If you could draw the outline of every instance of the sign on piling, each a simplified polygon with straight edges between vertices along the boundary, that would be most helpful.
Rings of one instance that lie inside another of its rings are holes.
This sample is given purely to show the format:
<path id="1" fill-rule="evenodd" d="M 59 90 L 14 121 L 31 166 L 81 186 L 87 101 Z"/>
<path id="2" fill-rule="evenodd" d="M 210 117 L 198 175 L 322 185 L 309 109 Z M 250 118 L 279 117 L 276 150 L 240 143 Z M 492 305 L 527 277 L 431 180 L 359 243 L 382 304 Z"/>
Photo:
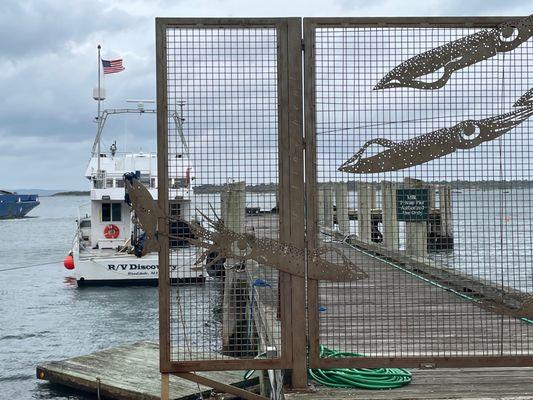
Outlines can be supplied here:
<path id="1" fill-rule="evenodd" d="M 397 207 L 397 221 L 426 221 L 428 218 L 428 199 L 429 201 L 428 189 L 416 188 L 418 189 L 397 189 L 397 199 L 396 203 Z"/>

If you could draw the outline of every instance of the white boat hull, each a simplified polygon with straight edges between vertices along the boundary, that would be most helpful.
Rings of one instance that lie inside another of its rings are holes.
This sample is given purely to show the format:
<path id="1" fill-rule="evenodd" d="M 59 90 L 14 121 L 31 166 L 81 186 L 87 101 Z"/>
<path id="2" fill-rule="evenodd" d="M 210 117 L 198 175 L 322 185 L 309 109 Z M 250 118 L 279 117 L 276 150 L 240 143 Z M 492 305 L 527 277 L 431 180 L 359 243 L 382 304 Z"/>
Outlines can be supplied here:
<path id="1" fill-rule="evenodd" d="M 79 286 L 93 286 L 143 285 L 157 285 L 159 273 L 158 253 L 152 253 L 140 258 L 127 254 L 120 255 L 87 257 L 74 250 L 74 268 L 73 273 Z M 193 249 L 183 249 L 176 264 L 170 266 L 172 281 L 178 283 L 203 283 L 208 275 L 205 271 L 194 264 L 197 255 Z"/>

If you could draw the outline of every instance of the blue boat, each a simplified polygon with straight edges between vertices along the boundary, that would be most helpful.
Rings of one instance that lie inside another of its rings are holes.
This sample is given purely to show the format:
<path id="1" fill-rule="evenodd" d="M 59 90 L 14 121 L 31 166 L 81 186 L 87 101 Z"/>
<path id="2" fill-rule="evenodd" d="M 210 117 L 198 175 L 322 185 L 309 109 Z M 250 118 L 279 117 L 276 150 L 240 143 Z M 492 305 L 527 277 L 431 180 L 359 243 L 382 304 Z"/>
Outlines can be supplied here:
<path id="1" fill-rule="evenodd" d="M 18 194 L 6 191 L 0 190 L 0 219 L 22 218 L 34 208 L 40 204 L 38 195 L 30 194 L 29 195 L 23 194 Z"/>

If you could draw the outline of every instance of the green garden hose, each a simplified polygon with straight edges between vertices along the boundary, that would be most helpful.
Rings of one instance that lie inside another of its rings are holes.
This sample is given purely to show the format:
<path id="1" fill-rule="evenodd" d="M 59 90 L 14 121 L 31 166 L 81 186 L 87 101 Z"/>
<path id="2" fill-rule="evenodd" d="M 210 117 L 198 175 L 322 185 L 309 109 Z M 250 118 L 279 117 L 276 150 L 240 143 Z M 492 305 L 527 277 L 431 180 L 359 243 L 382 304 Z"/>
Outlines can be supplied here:
<path id="1" fill-rule="evenodd" d="M 411 382 L 411 373 L 404 369 L 398 368 L 376 368 L 372 369 L 366 368 L 361 369 L 349 368 L 334 368 L 330 369 L 308 369 L 309 377 L 320 384 L 331 387 L 340 388 L 358 388 L 376 390 L 397 388 L 405 385 Z M 324 346 L 320 346 L 320 358 L 362 357 L 362 355 L 355 353 L 345 352 L 341 352 L 329 349 Z"/>
<path id="2" fill-rule="evenodd" d="M 411 382 L 411 373 L 404 369 L 398 368 L 376 368 L 372 369 L 366 368 L 361 369 L 349 368 L 334 368 L 330 369 L 308 369 L 309 377 L 318 383 L 325 386 L 337 388 L 358 388 L 374 390 L 398 388 Z M 320 345 L 320 358 L 362 357 L 362 355 L 355 353 L 335 351 Z M 246 371 L 244 375 L 244 379 L 249 379 L 255 371 Z M 266 354 L 262 353 L 255 358 L 263 358 Z"/>

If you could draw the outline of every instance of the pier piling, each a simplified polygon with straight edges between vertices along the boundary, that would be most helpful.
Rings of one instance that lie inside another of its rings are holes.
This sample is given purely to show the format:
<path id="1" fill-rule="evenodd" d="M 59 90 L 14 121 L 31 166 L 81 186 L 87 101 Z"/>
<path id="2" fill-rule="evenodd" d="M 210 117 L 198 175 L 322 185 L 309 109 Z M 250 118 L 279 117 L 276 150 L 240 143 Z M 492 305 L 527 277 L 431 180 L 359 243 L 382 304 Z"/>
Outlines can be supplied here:
<path id="1" fill-rule="evenodd" d="M 336 218 L 339 231 L 344 235 L 349 234 L 349 225 L 348 202 L 348 190 L 347 183 L 343 182 L 336 182 L 334 188 L 335 186 L 335 200 Z"/>

